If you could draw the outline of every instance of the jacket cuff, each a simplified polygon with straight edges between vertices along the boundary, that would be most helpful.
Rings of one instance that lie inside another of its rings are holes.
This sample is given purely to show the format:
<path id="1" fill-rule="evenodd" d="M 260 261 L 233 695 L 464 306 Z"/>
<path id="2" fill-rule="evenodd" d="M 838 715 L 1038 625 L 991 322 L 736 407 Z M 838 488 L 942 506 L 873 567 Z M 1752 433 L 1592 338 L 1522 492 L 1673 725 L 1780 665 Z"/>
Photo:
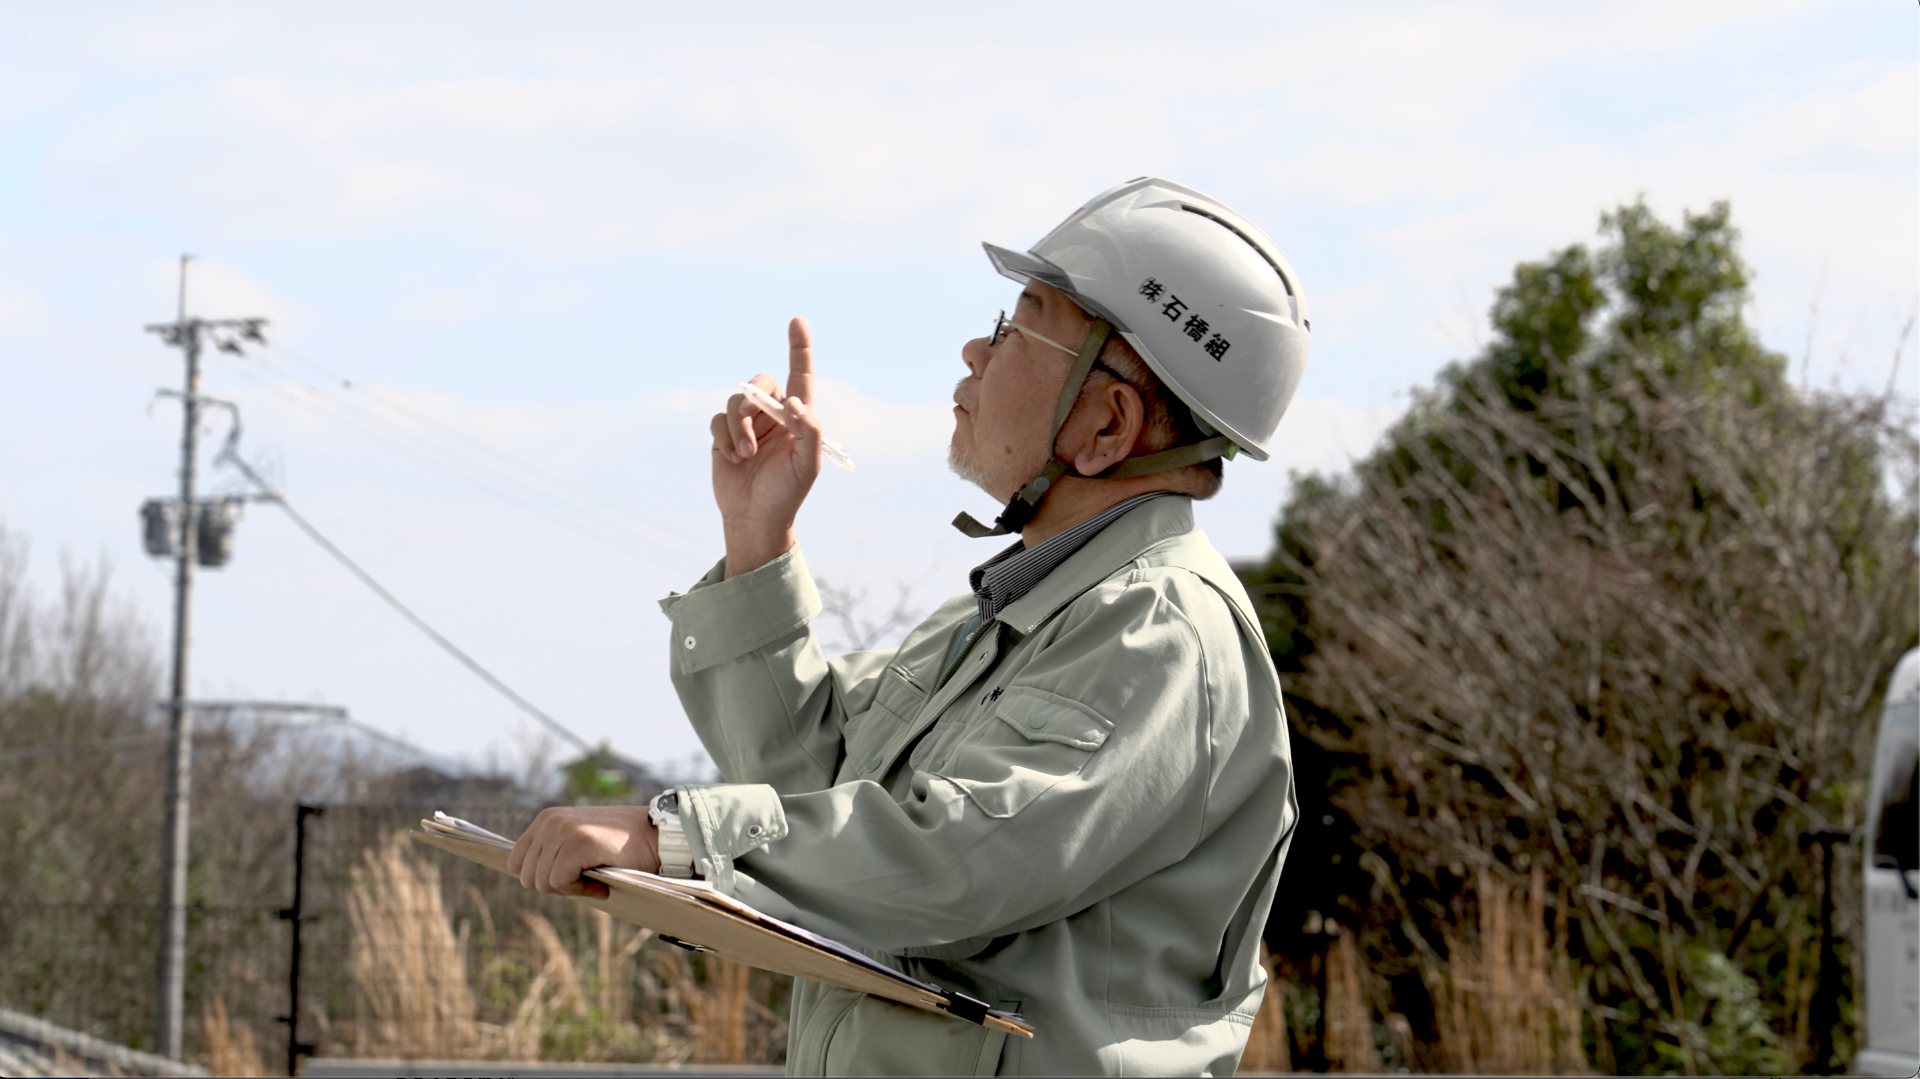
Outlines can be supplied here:
<path id="1" fill-rule="evenodd" d="M 731 895 L 734 889 L 734 859 L 787 836 L 788 824 L 780 799 L 772 786 L 764 784 L 722 784 L 712 786 L 679 786 L 682 825 L 693 854 L 695 870 L 720 891 Z"/>
<path id="2" fill-rule="evenodd" d="M 677 671 L 684 676 L 747 654 L 790 635 L 806 626 L 821 608 L 820 600 L 797 544 L 793 548 L 764 565 L 737 577 L 722 580 L 724 561 L 717 564 L 686 593 L 674 592 L 658 602 L 672 623 L 672 651 Z"/>

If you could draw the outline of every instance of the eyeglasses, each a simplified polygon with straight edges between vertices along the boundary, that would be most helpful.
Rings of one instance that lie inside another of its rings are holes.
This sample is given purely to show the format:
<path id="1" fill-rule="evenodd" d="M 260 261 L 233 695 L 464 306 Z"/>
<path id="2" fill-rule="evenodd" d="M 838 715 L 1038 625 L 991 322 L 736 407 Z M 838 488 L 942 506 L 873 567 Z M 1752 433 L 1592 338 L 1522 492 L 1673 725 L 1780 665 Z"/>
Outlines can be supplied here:
<path id="1" fill-rule="evenodd" d="M 1078 350 L 1055 341 L 1013 321 L 1007 317 L 1003 308 L 994 319 L 993 328 L 988 341 L 989 346 L 997 345 L 1009 329 L 1018 331 L 1029 338 L 1051 346 L 1072 355 L 1078 355 Z"/>
<path id="2" fill-rule="evenodd" d="M 996 345 L 1004 338 L 1008 330 L 1015 330 L 1034 340 L 1053 347 L 1074 356 L 1080 354 L 1078 349 L 1064 345 L 1045 336 L 1008 318 L 1003 308 L 994 320 L 992 331 L 988 339 L 989 348 Z M 1130 384 L 1129 380 L 1113 368 L 1096 358 L 1091 367 L 1100 370 L 1119 381 Z"/>

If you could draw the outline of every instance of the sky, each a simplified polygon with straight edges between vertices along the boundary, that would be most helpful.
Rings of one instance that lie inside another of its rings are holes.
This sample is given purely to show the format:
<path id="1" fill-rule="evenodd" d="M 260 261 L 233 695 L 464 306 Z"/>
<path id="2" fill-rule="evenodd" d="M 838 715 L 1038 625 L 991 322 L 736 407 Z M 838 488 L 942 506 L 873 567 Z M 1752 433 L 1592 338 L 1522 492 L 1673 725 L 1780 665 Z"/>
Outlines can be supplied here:
<path id="1" fill-rule="evenodd" d="M 1259 558 L 1293 470 L 1337 470 L 1366 450 L 1437 370 L 1485 342 L 1487 306 L 1516 263 L 1595 236 L 1600 213 L 1640 197 L 1667 219 L 1729 199 L 1755 276 L 1748 318 L 1811 386 L 1915 392 L 1919 365 L 1901 336 L 1920 296 L 1920 82 L 1914 6 L 1891 1 L 1267 3 L 730 4 L 722 14 L 660 4 L 11 5 L 0 26 L 0 523 L 31 546 L 32 580 L 50 598 L 65 564 L 105 564 L 157 650 L 169 645 L 171 571 L 140 548 L 138 505 L 177 488 L 179 424 L 180 355 L 142 327 L 174 317 L 183 252 L 191 315 L 269 318 L 268 347 L 208 355 L 203 392 L 238 406 L 241 449 L 328 538 L 495 675 L 589 740 L 685 771 L 700 751 L 669 685 L 662 595 L 691 586 L 721 553 L 707 479 L 708 419 L 742 377 L 784 370 L 787 318 L 813 323 L 825 426 L 859 466 L 823 475 L 798 524 L 815 574 L 860 597 L 867 615 L 934 606 L 997 548 L 947 527 L 958 509 L 986 518 L 996 508 L 944 468 L 959 350 L 1018 290 L 986 265 L 981 240 L 1024 248 L 1093 194 L 1136 175 L 1157 174 L 1209 192 L 1264 228 L 1298 269 L 1315 318 L 1310 366 L 1266 464 L 1240 460 L 1197 520 L 1229 558 Z M 253 505 L 239 527 L 232 564 L 197 579 L 191 683 L 195 696 L 328 702 L 445 756 L 481 763 L 528 751 L 538 728 L 383 605 L 269 505 Z M 238 477 L 212 460 L 230 424 L 210 416 L 199 466 L 206 490 L 238 491 Z"/>

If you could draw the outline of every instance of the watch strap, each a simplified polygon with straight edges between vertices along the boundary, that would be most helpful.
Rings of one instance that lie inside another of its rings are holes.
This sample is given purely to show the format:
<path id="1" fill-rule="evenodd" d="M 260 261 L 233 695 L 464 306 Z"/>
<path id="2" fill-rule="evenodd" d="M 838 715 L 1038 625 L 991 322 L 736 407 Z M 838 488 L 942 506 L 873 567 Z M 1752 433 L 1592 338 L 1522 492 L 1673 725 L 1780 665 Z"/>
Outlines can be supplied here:
<path id="1" fill-rule="evenodd" d="M 658 840 L 657 849 L 661 864 L 660 875 L 669 877 L 689 878 L 693 876 L 692 866 L 693 860 L 692 852 L 683 829 L 676 823 L 660 825 L 657 832 Z"/>
<path id="2" fill-rule="evenodd" d="M 660 875 L 675 878 L 691 878 L 693 874 L 693 855 L 682 825 L 674 792 L 669 791 L 655 799 L 650 805 L 650 816 L 657 829 L 657 852 L 660 863 Z M 663 803 L 671 805 L 671 809 L 663 807 Z"/>

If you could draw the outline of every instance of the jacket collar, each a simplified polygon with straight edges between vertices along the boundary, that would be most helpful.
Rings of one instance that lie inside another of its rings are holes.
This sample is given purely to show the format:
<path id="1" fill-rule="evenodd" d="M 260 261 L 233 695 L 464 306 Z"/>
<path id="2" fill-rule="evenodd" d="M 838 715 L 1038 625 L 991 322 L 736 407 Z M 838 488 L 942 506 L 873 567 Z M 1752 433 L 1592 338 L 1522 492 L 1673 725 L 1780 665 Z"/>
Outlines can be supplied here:
<path id="1" fill-rule="evenodd" d="M 1149 499 L 1113 522 L 1039 582 L 1020 599 L 1006 606 L 996 618 L 1021 635 L 1028 634 L 1066 605 L 1154 547 L 1194 531 L 1191 498 L 1184 496 Z"/>

